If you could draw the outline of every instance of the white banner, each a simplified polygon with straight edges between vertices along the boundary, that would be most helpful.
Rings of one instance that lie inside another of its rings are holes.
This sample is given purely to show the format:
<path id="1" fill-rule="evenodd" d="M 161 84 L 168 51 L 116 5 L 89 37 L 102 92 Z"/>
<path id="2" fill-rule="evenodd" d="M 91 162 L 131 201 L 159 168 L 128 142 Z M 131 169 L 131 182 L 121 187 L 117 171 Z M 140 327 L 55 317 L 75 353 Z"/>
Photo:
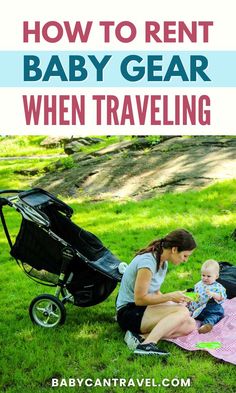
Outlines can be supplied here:
<path id="1" fill-rule="evenodd" d="M 97 2 L 89 0 L 85 2 L 72 0 L 65 2 L 52 1 L 33 6 L 31 1 L 25 0 L 13 4 L 6 2 L 0 16 L 0 130 L 2 134 L 64 134 L 68 132 L 75 134 L 188 134 L 234 134 L 236 130 L 234 118 L 234 110 L 236 99 L 236 80 L 235 73 L 236 59 L 234 21 L 234 1 L 227 0 L 223 4 L 199 0 L 195 5 L 187 0 L 159 2 L 151 0 L 141 4 L 122 0 L 116 3 L 105 0 Z"/>

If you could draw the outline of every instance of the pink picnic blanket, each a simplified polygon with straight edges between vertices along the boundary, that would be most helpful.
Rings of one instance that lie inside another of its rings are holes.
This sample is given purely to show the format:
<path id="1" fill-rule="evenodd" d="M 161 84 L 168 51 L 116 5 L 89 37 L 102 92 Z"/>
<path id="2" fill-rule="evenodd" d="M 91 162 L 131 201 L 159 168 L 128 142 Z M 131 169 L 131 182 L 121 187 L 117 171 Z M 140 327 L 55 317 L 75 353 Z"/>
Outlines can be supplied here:
<path id="1" fill-rule="evenodd" d="M 190 335 L 168 340 L 187 350 L 193 351 L 198 350 L 204 350 L 208 352 L 213 356 L 220 359 L 233 364 L 236 364 L 236 298 L 224 301 L 224 306 L 225 314 L 224 318 L 214 326 L 211 332 L 204 334 L 199 334 L 196 328 Z M 200 349 L 195 346 L 201 342 L 221 342 L 221 348 L 215 349 Z"/>

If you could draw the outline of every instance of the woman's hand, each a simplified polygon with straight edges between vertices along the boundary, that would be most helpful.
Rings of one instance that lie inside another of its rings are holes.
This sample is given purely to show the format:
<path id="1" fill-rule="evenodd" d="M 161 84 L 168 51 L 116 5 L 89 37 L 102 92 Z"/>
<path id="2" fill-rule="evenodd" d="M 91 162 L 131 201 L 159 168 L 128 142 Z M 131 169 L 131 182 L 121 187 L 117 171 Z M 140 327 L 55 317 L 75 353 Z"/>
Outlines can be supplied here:
<path id="1" fill-rule="evenodd" d="M 191 302 L 191 299 L 185 295 L 186 290 L 182 291 L 177 291 L 168 293 L 169 297 L 170 295 L 170 300 L 176 303 L 180 303 Z"/>

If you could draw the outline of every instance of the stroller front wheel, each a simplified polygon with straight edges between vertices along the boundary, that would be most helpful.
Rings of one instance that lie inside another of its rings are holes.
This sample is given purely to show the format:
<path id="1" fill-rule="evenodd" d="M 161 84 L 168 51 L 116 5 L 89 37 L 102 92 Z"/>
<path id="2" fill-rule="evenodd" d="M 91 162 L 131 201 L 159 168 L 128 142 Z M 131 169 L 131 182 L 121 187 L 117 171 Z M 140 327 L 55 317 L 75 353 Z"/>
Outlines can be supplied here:
<path id="1" fill-rule="evenodd" d="M 60 325 L 64 324 L 66 317 L 66 310 L 64 304 L 56 297 L 52 295 L 48 294 L 43 294 L 33 299 L 30 305 L 29 310 L 29 314 L 32 322 L 42 327 L 48 328 L 52 328 L 60 324 Z"/>

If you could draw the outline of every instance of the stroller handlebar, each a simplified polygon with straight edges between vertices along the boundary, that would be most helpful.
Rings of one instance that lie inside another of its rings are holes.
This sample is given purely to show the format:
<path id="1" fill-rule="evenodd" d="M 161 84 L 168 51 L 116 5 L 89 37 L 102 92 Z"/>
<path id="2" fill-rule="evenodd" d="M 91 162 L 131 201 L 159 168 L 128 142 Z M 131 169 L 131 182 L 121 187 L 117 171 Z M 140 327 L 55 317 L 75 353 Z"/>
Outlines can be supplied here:
<path id="1" fill-rule="evenodd" d="M 6 198 L 1 198 L 0 196 L 0 207 L 4 206 L 5 205 L 10 205 L 11 204 L 9 200 Z"/>
<path id="2" fill-rule="evenodd" d="M 0 190 L 0 195 L 5 194 L 17 194 L 21 192 L 22 192 L 22 190 L 10 189 L 8 190 Z M 12 204 L 10 200 L 6 197 L 0 197 L 0 207 L 5 206 L 3 205 L 7 205 L 12 206 Z"/>
<path id="3" fill-rule="evenodd" d="M 13 189 L 9 189 L 7 190 L 0 190 L 0 194 L 16 193 L 18 193 L 26 191 L 27 190 L 19 190 Z"/>

